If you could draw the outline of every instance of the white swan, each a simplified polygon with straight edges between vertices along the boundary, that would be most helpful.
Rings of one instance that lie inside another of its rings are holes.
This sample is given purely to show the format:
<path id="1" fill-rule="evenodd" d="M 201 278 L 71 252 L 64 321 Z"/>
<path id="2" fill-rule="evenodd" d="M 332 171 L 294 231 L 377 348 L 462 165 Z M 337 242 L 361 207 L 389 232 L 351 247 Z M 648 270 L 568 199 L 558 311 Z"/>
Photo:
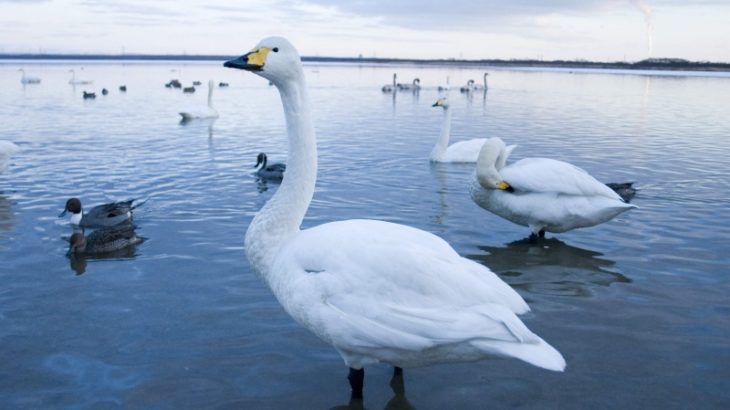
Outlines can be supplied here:
<path id="1" fill-rule="evenodd" d="M 215 86 L 213 80 L 208 80 L 208 90 L 207 107 L 187 112 L 181 112 L 179 113 L 182 118 L 182 121 L 187 121 L 195 119 L 212 119 L 220 117 L 218 113 L 213 106 L 212 102 L 212 98 L 213 90 Z"/>
<path id="2" fill-rule="evenodd" d="M 76 79 L 75 69 L 72 69 L 68 71 L 72 73 L 72 77 L 69 81 L 69 84 L 75 85 L 80 84 L 91 84 L 94 82 L 93 81 L 81 79 Z"/>
<path id="3" fill-rule="evenodd" d="M 398 83 L 396 87 L 400 90 L 412 90 L 417 91 L 421 89 L 420 83 L 420 79 L 418 78 L 414 78 L 412 82 L 413 83 Z"/>
<path id="4" fill-rule="evenodd" d="M 430 160 L 433 162 L 456 162 L 463 163 L 476 162 L 480 151 L 486 139 L 474 139 L 457 142 L 449 146 L 451 119 L 451 114 L 449 102 L 446 98 L 440 98 L 431 106 L 443 108 L 443 118 L 440 136 L 430 154 Z"/>
<path id="5" fill-rule="evenodd" d="M 472 80 L 472 90 L 479 91 L 487 90 L 488 89 L 487 78 L 489 74 L 486 71 L 483 75 L 483 85 L 477 84 Z"/>
<path id="6" fill-rule="evenodd" d="M 19 151 L 19 147 L 11 141 L 0 140 L 0 173 L 6 170 L 9 164 L 9 160 L 12 155 L 18 151 Z"/>
<path id="7" fill-rule="evenodd" d="M 225 63 L 226 67 L 249 70 L 271 81 L 279 90 L 284 110 L 289 146 L 286 176 L 277 192 L 255 216 L 246 232 L 245 249 L 252 268 L 268 285 L 284 308 L 293 318 L 323 340 L 335 347 L 350 370 L 349 380 L 355 397 L 362 395 L 363 365 L 383 361 L 399 368 L 447 362 L 476 360 L 492 356 L 515 357 L 540 367 L 558 371 L 563 370 L 565 363 L 560 353 L 528 329 L 514 314 L 527 312 L 529 308 L 520 296 L 486 267 L 458 255 L 445 241 L 430 233 L 407 226 L 375 220 L 348 220 L 328 223 L 303 230 L 300 226 L 313 196 L 317 174 L 317 145 L 301 61 L 296 49 L 285 38 L 265 38 L 249 53 Z"/>
<path id="8" fill-rule="evenodd" d="M 22 72 L 21 83 L 24 84 L 37 84 L 41 82 L 41 79 L 37 77 L 30 76 L 26 76 L 25 70 L 21 68 L 21 69 L 18 70 Z"/>
<path id="9" fill-rule="evenodd" d="M 393 79 L 392 84 L 386 84 L 382 86 L 381 91 L 384 92 L 392 92 L 396 90 L 397 86 L 397 73 L 393 73 Z"/>
<path id="10" fill-rule="evenodd" d="M 446 79 L 446 83 L 444 84 L 442 84 L 437 87 L 438 91 L 449 91 L 450 89 L 449 78 L 447 75 Z"/>
<path id="11" fill-rule="evenodd" d="M 566 162 L 545 158 L 525 158 L 513 164 L 505 165 L 514 146 L 507 147 L 500 138 L 490 138 L 484 145 L 480 153 L 470 191 L 472 199 L 481 207 L 495 214 L 522 226 L 528 226 L 531 231 L 531 239 L 544 236 L 545 232 L 565 232 L 573 229 L 592 226 L 608 221 L 623 212 L 637 207 L 627 203 L 615 192 L 580 168 Z"/>

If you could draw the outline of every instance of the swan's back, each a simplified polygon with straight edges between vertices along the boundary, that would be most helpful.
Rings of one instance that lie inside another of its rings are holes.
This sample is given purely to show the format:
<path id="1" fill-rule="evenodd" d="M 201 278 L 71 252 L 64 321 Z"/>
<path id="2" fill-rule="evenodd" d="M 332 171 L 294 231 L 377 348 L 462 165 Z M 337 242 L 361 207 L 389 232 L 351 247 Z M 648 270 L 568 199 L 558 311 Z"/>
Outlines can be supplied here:
<path id="1" fill-rule="evenodd" d="M 516 191 L 534 193 L 553 193 L 559 195 L 592 196 L 604 197 L 621 201 L 621 199 L 615 192 L 582 169 L 567 162 L 546 158 L 525 158 L 503 168 L 500 172 L 502 178 L 510 184 Z"/>
<path id="2" fill-rule="evenodd" d="M 448 146 L 445 151 L 441 156 L 439 160 L 441 162 L 463 162 L 467 163 L 476 162 L 481 148 L 486 140 L 487 139 L 470 139 L 472 140 L 460 141 Z"/>

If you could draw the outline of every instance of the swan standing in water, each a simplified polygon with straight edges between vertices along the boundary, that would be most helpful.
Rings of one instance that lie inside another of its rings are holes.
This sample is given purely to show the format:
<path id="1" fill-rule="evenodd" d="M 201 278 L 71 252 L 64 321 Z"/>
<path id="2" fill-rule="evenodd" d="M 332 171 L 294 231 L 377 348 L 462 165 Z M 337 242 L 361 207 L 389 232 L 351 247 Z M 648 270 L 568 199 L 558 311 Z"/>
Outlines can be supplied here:
<path id="1" fill-rule="evenodd" d="M 75 69 L 72 69 L 68 71 L 72 73 L 72 77 L 69 81 L 69 84 L 75 85 L 80 84 L 92 84 L 93 82 L 94 81 L 80 79 L 76 79 Z"/>
<path id="2" fill-rule="evenodd" d="M 494 137 L 487 140 L 481 150 L 476 166 L 476 170 L 470 191 L 473 201 L 483 208 L 516 224 L 529 227 L 531 231 L 530 238 L 544 237 L 545 232 L 561 233 L 578 228 L 594 226 L 610 220 L 621 213 L 637 207 L 627 203 L 615 192 L 580 168 L 566 162 L 545 158 L 526 158 L 505 167 L 508 158 L 514 146 L 506 147 L 502 139 Z"/>
<path id="3" fill-rule="evenodd" d="M 393 79 L 392 84 L 385 84 L 381 89 L 382 92 L 393 92 L 396 90 L 397 86 L 397 75 L 395 72 L 393 75 Z"/>
<path id="4" fill-rule="evenodd" d="M 286 169 L 286 165 L 281 163 L 267 164 L 267 155 L 264 153 L 259 153 L 257 157 L 257 161 L 255 167 L 261 166 L 256 172 L 257 176 L 265 180 L 282 180 L 284 176 Z"/>
<path id="5" fill-rule="evenodd" d="M 404 225 L 375 220 L 346 220 L 323 224 L 304 230 L 300 227 L 313 196 L 317 175 L 317 145 L 301 60 L 295 48 L 282 37 L 265 38 L 250 52 L 223 65 L 251 71 L 273 82 L 281 94 L 289 143 L 287 174 L 277 192 L 254 217 L 246 232 L 245 251 L 252 268 L 270 288 L 283 307 L 294 319 L 337 350 L 350 370 L 349 377 L 353 398 L 362 397 L 364 366 L 376 362 L 388 363 L 397 369 L 448 362 L 472 361 L 495 356 L 514 357 L 543 368 L 562 372 L 566 364 L 560 353 L 528 329 L 516 315 L 529 311 L 527 304 L 516 292 L 486 267 L 458 255 L 448 243 L 431 233 Z"/>
<path id="6" fill-rule="evenodd" d="M 463 163 L 476 162 L 480 151 L 486 139 L 474 139 L 457 142 L 449 146 L 451 119 L 451 114 L 449 102 L 446 98 L 440 98 L 431 106 L 443 108 L 443 118 L 441 132 L 439 138 L 430 155 L 431 162 L 454 162 Z"/>
<path id="7" fill-rule="evenodd" d="M 209 79 L 208 84 L 208 88 L 207 107 L 198 110 L 194 110 L 189 112 L 180 112 L 181 120 L 184 121 L 188 121 L 196 119 L 214 119 L 219 117 L 218 111 L 214 109 L 212 102 L 213 89 L 215 88 L 214 81 Z"/>
<path id="8" fill-rule="evenodd" d="M 26 76 L 25 70 L 21 68 L 21 69 L 18 70 L 22 72 L 21 83 L 24 84 L 37 84 L 41 82 L 41 79 L 37 77 L 30 76 Z"/>

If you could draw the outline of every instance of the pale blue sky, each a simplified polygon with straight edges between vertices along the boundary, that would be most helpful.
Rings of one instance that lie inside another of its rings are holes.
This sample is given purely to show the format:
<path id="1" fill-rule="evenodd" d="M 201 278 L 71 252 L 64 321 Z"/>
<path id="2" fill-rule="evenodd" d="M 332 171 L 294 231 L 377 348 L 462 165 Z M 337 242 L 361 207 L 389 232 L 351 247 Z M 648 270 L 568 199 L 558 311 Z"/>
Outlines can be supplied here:
<path id="1" fill-rule="evenodd" d="M 403 58 L 518 58 L 616 60 L 634 61 L 649 57 L 669 57 L 730 62 L 730 0 L 556 0 L 550 1 L 502 0 L 358 0 L 352 1 L 310 0 L 0 0 L 0 52 L 18 52 L 139 53 L 238 54 L 252 47 L 261 37 L 279 34 L 290 39 L 304 55 L 339 56 L 369 56 Z"/>

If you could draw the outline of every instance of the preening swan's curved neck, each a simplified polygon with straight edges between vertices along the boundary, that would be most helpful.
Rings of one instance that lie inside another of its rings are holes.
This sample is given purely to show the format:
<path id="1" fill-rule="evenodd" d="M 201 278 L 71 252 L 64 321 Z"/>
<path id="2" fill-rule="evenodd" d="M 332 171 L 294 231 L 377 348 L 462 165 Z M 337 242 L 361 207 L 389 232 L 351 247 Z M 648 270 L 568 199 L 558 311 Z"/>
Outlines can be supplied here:
<path id="1" fill-rule="evenodd" d="M 476 164 L 476 178 L 478 183 L 485 189 L 496 189 L 496 186 L 502 179 L 497 167 L 497 163 L 504 150 L 504 144 L 501 144 L 493 140 L 488 140 L 481 149 Z"/>
<path id="2" fill-rule="evenodd" d="M 444 153 L 448 147 L 450 136 L 451 114 L 449 107 L 443 107 L 443 117 L 441 131 L 439 138 L 431 153 L 431 159 L 436 160 L 440 158 Z"/>
<path id="3" fill-rule="evenodd" d="M 303 73 L 300 67 L 294 79 L 276 85 L 279 90 L 284 110 L 289 144 L 286 175 L 276 193 L 255 216 L 247 231 L 245 241 L 246 252 L 253 269 L 266 281 L 270 282 L 271 267 L 281 245 L 290 237 L 298 232 L 314 193 L 317 170 L 317 158 L 316 139 L 313 122 L 310 112 Z"/>

